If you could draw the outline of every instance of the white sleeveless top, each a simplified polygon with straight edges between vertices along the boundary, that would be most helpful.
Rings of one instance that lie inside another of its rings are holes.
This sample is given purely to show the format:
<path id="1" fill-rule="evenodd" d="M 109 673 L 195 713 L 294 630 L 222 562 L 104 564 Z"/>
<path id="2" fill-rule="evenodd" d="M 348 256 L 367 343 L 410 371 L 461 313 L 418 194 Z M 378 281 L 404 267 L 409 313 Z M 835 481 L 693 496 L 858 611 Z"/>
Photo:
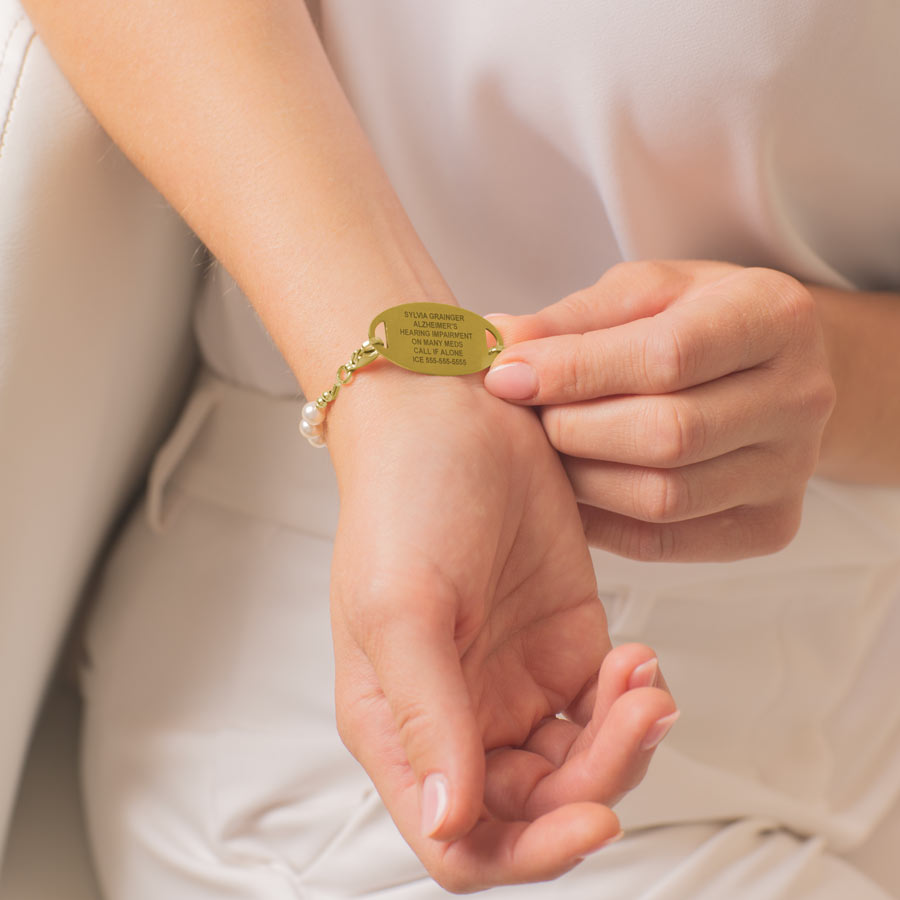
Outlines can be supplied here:
<path id="1" fill-rule="evenodd" d="M 900 289 L 900 3 L 895 0 L 814 0 L 571 2 L 382 0 L 378 3 L 323 0 L 322 35 L 329 55 L 414 224 L 462 304 L 483 313 L 532 311 L 594 281 L 621 258 L 713 258 L 777 268 L 806 281 L 842 287 Z M 642 786 L 619 808 L 628 826 L 762 813 L 801 831 L 822 831 L 840 847 L 856 844 L 900 792 L 900 663 L 900 491 L 812 483 L 800 536 L 776 556 L 725 565 L 641 565 L 598 553 L 595 561 L 617 641 L 639 639 L 655 647 L 684 714 Z M 197 310 L 198 337 L 209 364 L 232 381 L 280 395 L 296 394 L 295 380 L 261 331 L 242 294 L 219 268 Z"/>

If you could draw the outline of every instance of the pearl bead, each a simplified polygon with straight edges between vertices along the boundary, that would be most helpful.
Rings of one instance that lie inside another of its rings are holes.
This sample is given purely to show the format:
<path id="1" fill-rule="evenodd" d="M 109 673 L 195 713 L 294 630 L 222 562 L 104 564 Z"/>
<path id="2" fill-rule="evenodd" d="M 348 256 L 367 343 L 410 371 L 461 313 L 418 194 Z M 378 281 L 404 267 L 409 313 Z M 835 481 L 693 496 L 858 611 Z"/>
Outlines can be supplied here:
<path id="1" fill-rule="evenodd" d="M 308 439 L 322 434 L 322 429 L 321 425 L 317 425 L 311 424 L 307 419 L 302 419 L 299 424 L 299 429 L 302 435 Z"/>
<path id="2" fill-rule="evenodd" d="M 326 441 L 323 434 L 318 434 L 308 438 L 309 443 L 314 447 L 321 448 L 326 446 Z"/>
<path id="3" fill-rule="evenodd" d="M 303 406 L 301 415 L 303 419 L 311 425 L 319 425 L 324 421 L 325 415 L 325 410 L 319 408 L 314 401 L 310 401 Z"/>

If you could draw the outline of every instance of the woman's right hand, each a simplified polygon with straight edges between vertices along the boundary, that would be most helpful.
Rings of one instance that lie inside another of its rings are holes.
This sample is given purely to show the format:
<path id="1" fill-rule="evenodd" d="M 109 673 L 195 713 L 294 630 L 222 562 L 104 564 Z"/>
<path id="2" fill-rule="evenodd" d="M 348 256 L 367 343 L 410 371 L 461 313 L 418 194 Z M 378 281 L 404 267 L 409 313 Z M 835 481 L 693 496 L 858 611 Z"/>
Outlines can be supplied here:
<path id="1" fill-rule="evenodd" d="M 333 562 L 332 613 L 336 654 L 338 723 L 344 741 L 368 771 L 402 833 L 438 881 L 454 891 L 554 877 L 619 833 L 619 825 L 608 805 L 641 779 L 652 754 L 652 744 L 676 709 L 669 693 L 655 684 L 653 651 L 633 644 L 611 653 L 605 618 L 571 486 L 534 413 L 490 397 L 477 378 L 428 378 L 376 364 L 342 393 L 329 417 L 329 440 L 341 488 L 341 516 Z"/>
<path id="2" fill-rule="evenodd" d="M 816 300 L 817 291 L 782 272 L 707 260 L 632 261 L 612 267 L 595 284 L 529 316 L 504 318 L 502 328 L 507 345 L 485 378 L 485 386 L 497 396 L 539 407 L 550 442 L 561 453 L 582 509 L 586 533 L 593 546 L 645 561 L 726 561 L 775 552 L 791 541 L 799 528 L 807 483 L 817 467 L 826 426 L 835 406 L 836 390 Z"/>

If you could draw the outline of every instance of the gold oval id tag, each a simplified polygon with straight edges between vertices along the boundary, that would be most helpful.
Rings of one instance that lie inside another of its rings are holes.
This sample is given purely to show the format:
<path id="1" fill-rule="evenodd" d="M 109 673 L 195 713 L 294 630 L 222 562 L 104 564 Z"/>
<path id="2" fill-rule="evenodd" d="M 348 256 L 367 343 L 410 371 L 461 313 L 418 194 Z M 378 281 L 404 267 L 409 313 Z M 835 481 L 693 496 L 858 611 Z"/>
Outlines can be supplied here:
<path id="1" fill-rule="evenodd" d="M 455 306 L 428 302 L 414 302 L 400 305 L 387 309 L 374 318 L 369 329 L 369 342 L 377 348 L 379 355 L 408 370 L 431 375 L 459 375 L 475 373 L 489 367 L 495 355 L 503 349 L 502 339 L 497 329 L 487 320 L 475 313 Z M 384 340 L 375 333 L 379 325 L 384 325 Z M 495 344 L 489 344 L 488 335 L 493 337 Z"/>

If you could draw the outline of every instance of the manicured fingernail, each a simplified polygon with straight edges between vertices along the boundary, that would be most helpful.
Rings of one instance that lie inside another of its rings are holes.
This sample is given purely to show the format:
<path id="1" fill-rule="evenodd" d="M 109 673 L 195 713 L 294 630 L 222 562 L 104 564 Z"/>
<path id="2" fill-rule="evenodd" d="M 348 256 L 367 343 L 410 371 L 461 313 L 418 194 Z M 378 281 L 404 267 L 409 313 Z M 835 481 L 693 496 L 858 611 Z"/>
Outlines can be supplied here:
<path id="1" fill-rule="evenodd" d="M 606 840 L 593 849 L 580 856 L 576 859 L 576 863 L 580 863 L 586 858 L 598 852 L 604 848 L 622 839 L 625 835 L 624 829 L 619 831 L 619 832 Z"/>
<path id="2" fill-rule="evenodd" d="M 639 748 L 646 751 L 653 749 L 660 743 L 670 730 L 680 716 L 680 710 L 676 710 L 675 712 L 659 719 L 648 730 Z"/>
<path id="3" fill-rule="evenodd" d="M 449 786 L 446 777 L 439 773 L 432 773 L 425 778 L 422 788 L 421 801 L 422 816 L 421 821 L 421 829 L 423 834 L 428 837 L 432 836 L 440 827 L 443 823 L 449 810 Z"/>
<path id="4" fill-rule="evenodd" d="M 658 659 L 655 657 L 635 667 L 628 681 L 628 689 L 632 689 L 640 687 L 653 687 L 657 685 L 658 680 L 659 666 Z"/>
<path id="5" fill-rule="evenodd" d="M 483 318 L 490 320 L 507 317 L 510 314 L 500 313 L 489 313 L 491 314 L 486 314 Z"/>
<path id="6" fill-rule="evenodd" d="M 484 381 L 485 385 L 492 394 L 503 399 L 514 400 L 526 400 L 536 396 L 538 389 L 538 381 L 536 373 L 532 367 L 526 363 L 516 362 L 517 363 L 501 364 L 490 369 L 487 373 Z"/>

